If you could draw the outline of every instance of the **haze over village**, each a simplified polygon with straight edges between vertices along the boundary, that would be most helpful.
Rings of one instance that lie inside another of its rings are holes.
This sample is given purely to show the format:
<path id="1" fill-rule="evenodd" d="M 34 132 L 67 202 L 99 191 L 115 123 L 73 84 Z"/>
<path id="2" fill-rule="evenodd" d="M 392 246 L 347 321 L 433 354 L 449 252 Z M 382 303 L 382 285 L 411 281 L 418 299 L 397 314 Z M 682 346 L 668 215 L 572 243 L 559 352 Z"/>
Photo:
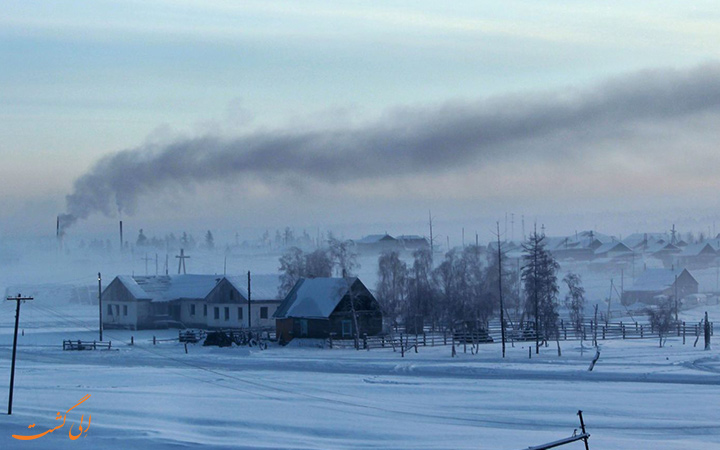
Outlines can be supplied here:
<path id="1" fill-rule="evenodd" d="M 720 109 L 720 8 L 712 2 L 608 2 L 601 4 L 503 2 L 499 4 L 408 2 L 171 1 L 23 2 L 11 0 L 0 16 L 0 125 L 3 187 L 0 199 L 0 361 L 1 404 L 7 401 L 7 415 L 0 415 L 0 448 L 210 448 L 215 449 L 516 448 L 720 449 L 720 353 L 713 325 L 720 317 L 720 201 L 717 176 Z"/>

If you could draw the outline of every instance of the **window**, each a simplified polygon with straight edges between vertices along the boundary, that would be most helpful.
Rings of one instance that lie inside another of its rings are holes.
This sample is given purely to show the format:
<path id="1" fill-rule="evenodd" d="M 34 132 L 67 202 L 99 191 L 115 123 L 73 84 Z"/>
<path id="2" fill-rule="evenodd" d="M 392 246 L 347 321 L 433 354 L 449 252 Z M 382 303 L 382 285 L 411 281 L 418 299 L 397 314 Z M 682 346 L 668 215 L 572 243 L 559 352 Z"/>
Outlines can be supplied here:
<path id="1" fill-rule="evenodd" d="M 230 308 L 228 307 L 224 307 L 224 320 L 227 321 L 229 320 L 230 316 L 230 311 L 229 313 Z"/>
<path id="2" fill-rule="evenodd" d="M 115 315 L 119 316 L 120 314 L 120 305 L 115 305 Z"/>
<path id="3" fill-rule="evenodd" d="M 268 307 L 261 307 L 260 310 L 260 318 L 263 319 L 267 319 L 268 317 Z"/>
<path id="4" fill-rule="evenodd" d="M 128 307 L 127 305 L 123 305 L 123 315 L 126 316 L 128 315 Z"/>
<path id="5" fill-rule="evenodd" d="M 300 322 L 301 334 L 300 332 L 301 337 L 306 336 L 308 336 L 308 323 L 306 319 L 301 319 Z"/>
<path id="6" fill-rule="evenodd" d="M 219 320 L 219 307 L 214 307 L 214 319 Z"/>
<path id="7" fill-rule="evenodd" d="M 242 320 L 243 318 L 243 309 L 242 307 L 238 307 L 237 310 L 238 310 L 237 315 L 238 320 Z"/>
<path id="8" fill-rule="evenodd" d="M 112 306 L 113 305 L 109 304 L 107 306 L 107 315 L 111 316 L 113 315 L 113 311 Z"/>
<path id="9" fill-rule="evenodd" d="M 207 305 L 203 305 L 203 314 L 206 318 L 208 314 L 207 308 Z"/>
<path id="10" fill-rule="evenodd" d="M 194 304 L 190 304 L 190 315 L 193 316 L 195 315 L 196 311 L 196 305 Z"/>

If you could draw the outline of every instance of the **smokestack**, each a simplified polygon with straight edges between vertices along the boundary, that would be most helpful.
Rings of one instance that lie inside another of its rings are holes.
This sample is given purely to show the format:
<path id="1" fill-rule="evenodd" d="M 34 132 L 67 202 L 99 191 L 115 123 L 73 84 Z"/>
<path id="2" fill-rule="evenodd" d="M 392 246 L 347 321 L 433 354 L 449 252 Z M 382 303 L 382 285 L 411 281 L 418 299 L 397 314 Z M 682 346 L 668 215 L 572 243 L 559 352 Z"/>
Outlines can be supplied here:
<path id="1" fill-rule="evenodd" d="M 119 222 L 120 244 L 120 250 L 122 253 L 123 249 L 123 223 L 121 219 Z"/>
<path id="2" fill-rule="evenodd" d="M 59 238 L 60 234 L 60 227 L 59 220 L 60 222 L 59 216 L 57 216 L 56 223 L 56 238 L 60 239 Z"/>

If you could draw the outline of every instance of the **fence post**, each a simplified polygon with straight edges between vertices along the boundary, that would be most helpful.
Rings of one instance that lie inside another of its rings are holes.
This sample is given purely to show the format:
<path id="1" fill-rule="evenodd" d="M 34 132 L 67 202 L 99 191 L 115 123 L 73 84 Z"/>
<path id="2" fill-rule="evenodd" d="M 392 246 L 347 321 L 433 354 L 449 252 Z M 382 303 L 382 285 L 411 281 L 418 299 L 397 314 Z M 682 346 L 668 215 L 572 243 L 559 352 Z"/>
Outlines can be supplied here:
<path id="1" fill-rule="evenodd" d="M 606 335 L 607 325 L 603 325 L 602 330 L 602 339 L 604 340 L 606 339 Z"/>
<path id="2" fill-rule="evenodd" d="M 622 331 L 622 336 L 623 340 L 626 339 L 626 330 L 625 326 L 622 322 L 620 323 Z"/>
<path id="3" fill-rule="evenodd" d="M 111 348 L 111 341 L 108 341 L 108 350 L 112 349 Z"/>
<path id="4" fill-rule="evenodd" d="M 189 353 L 188 352 L 187 342 L 186 344 L 185 342 L 184 346 L 185 354 Z"/>
<path id="5" fill-rule="evenodd" d="M 381 347 L 384 348 L 385 346 L 385 336 L 383 336 L 385 335 L 381 336 Z"/>
<path id="6" fill-rule="evenodd" d="M 463 332 L 464 335 L 463 338 L 464 353 L 466 353 L 467 341 L 467 328 L 465 328 Z"/>
<path id="7" fill-rule="evenodd" d="M 156 345 L 156 336 L 153 336 L 153 345 Z"/>
<path id="8" fill-rule="evenodd" d="M 529 345 L 528 350 L 529 359 L 532 359 L 532 346 L 530 346 Z"/>
<path id="9" fill-rule="evenodd" d="M 93 350 L 96 350 L 96 342 L 94 339 L 93 344 Z"/>
<path id="10" fill-rule="evenodd" d="M 363 336 L 363 348 L 369 350 L 367 340 L 367 333 L 364 333 Z"/>
<path id="11" fill-rule="evenodd" d="M 686 341 L 686 325 L 684 320 L 682 323 L 683 332 L 682 330 L 683 340 L 683 345 L 685 345 Z"/>
<path id="12" fill-rule="evenodd" d="M 640 328 L 640 336 L 642 340 L 644 337 L 644 326 L 641 325 Z"/>
<path id="13" fill-rule="evenodd" d="M 130 345 L 134 345 L 134 336 L 131 335 L 131 338 Z"/>
<path id="14" fill-rule="evenodd" d="M 423 331 L 423 346 L 426 346 L 426 333 L 427 332 Z"/>
<path id="15" fill-rule="evenodd" d="M 442 345 L 447 345 L 447 337 L 446 330 L 443 330 L 443 338 L 444 344 Z"/>
<path id="16" fill-rule="evenodd" d="M 333 348 L 333 344 L 332 333 L 330 333 L 329 336 L 329 346 L 331 350 Z"/>

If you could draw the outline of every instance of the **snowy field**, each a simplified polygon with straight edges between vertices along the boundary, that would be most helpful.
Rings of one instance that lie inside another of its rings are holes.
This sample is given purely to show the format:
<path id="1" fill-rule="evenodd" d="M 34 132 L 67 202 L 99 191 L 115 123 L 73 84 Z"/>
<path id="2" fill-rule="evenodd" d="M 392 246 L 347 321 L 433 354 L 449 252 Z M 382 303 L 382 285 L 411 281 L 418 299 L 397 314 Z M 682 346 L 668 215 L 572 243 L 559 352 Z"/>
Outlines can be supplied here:
<path id="1" fill-rule="evenodd" d="M 96 309 L 88 305 L 63 308 L 27 303 L 22 313 L 25 335 L 20 337 L 13 416 L 0 415 L 0 448 L 62 449 L 67 448 L 117 449 L 138 448 L 294 448 L 298 449 L 371 448 L 446 449 L 451 448 L 520 449 L 570 435 L 578 425 L 576 410 L 583 409 L 593 449 L 684 449 L 720 448 L 720 352 L 693 348 L 693 340 L 669 339 L 666 348 L 657 348 L 657 340 L 602 342 L 602 355 L 593 373 L 586 371 L 594 351 L 580 348 L 579 342 L 562 343 L 564 356 L 558 358 L 555 346 L 541 349 L 541 356 L 527 359 L 527 346 L 509 347 L 507 361 L 501 361 L 498 344 L 483 345 L 476 356 L 459 348 L 458 358 L 451 358 L 450 347 L 423 348 L 402 358 L 391 349 L 366 351 L 271 347 L 264 351 L 241 348 L 220 349 L 191 345 L 187 355 L 180 344 L 167 342 L 152 346 L 152 334 L 160 338 L 177 336 L 176 331 L 106 331 L 105 338 L 113 341 L 112 351 L 62 352 L 62 339 L 95 339 Z M 0 373 L 8 375 L 12 336 L 12 304 L 4 303 L 0 312 Z M 73 406 L 88 393 L 92 397 L 69 413 L 65 427 L 35 440 L 19 442 L 10 435 L 32 435 L 56 426 L 55 415 Z M 92 415 L 91 426 L 79 440 L 69 440 L 70 424 L 76 436 L 81 414 Z M 4 408 L 7 393 L 4 388 L 0 399 Z M 584 448 L 580 442 L 563 448 Z M 137 345 L 127 346 L 132 334 Z"/>

